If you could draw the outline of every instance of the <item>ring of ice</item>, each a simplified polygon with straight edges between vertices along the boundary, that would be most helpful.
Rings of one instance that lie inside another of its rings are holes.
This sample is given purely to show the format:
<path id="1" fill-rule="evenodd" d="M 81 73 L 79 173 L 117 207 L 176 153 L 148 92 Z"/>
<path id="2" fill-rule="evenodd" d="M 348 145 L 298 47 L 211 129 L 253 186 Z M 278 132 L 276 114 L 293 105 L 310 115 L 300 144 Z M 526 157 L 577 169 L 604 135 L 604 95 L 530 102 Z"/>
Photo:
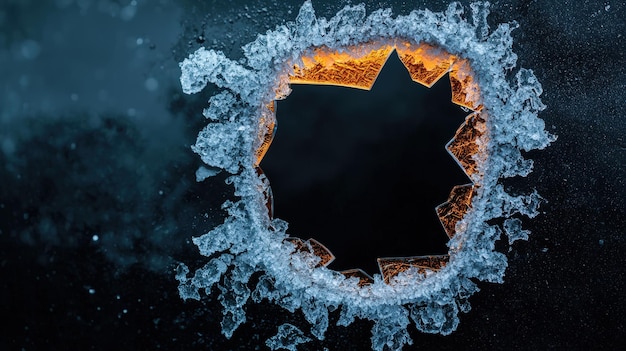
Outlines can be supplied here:
<path id="1" fill-rule="evenodd" d="M 531 70 L 519 69 L 512 83 L 506 78 L 516 65 L 511 34 L 516 24 L 501 24 L 491 31 L 487 22 L 489 3 L 473 3 L 468 17 L 459 3 L 452 3 L 445 12 L 414 11 L 405 16 L 393 17 L 390 9 L 381 9 L 366 16 L 365 5 L 347 6 L 330 19 L 316 17 L 311 3 L 306 1 L 295 21 L 278 26 L 242 48 L 245 58 L 237 62 L 230 60 L 221 52 L 200 48 L 181 63 L 181 83 L 185 93 L 197 93 L 210 82 L 223 90 L 212 97 L 204 115 L 211 120 L 200 134 L 193 149 L 208 166 L 222 169 L 231 174 L 227 182 L 233 185 L 238 200 L 224 203 L 228 216 L 223 223 L 204 235 L 193 239 L 201 254 L 211 259 L 191 276 L 186 265 L 180 264 L 177 274 L 181 298 L 200 299 L 201 288 L 208 293 L 217 283 L 224 312 L 221 329 L 228 338 L 246 319 L 244 306 L 251 299 L 257 302 L 267 298 L 291 312 L 300 309 L 311 326 L 311 335 L 323 340 L 330 312 L 340 308 L 338 325 L 349 326 L 357 317 L 374 321 L 372 332 L 372 348 L 378 350 L 385 348 L 398 349 L 411 342 L 407 329 L 412 320 L 420 331 L 447 335 L 455 330 L 459 322 L 458 313 L 470 311 L 468 299 L 478 289 L 473 280 L 502 282 L 507 263 L 505 254 L 495 251 L 495 243 L 504 231 L 510 243 L 528 236 L 517 216 L 536 217 L 541 198 L 535 191 L 526 195 L 510 196 L 499 182 L 500 178 L 529 175 L 534 164 L 520 152 L 545 148 L 555 137 L 546 132 L 538 113 L 545 108 L 539 97 L 543 89 Z M 480 93 L 478 102 L 487 117 L 475 142 L 480 149 L 473 157 L 477 169 L 471 180 L 476 184 L 469 209 L 455 227 L 456 233 L 449 241 L 449 262 L 437 272 L 408 269 L 394 276 L 390 285 L 378 274 L 372 284 L 360 284 L 359 278 L 346 276 L 318 264 L 320 258 L 314 254 L 297 250 L 286 234 L 287 222 L 272 217 L 267 208 L 269 184 L 257 167 L 275 123 L 271 102 L 290 93 L 289 82 L 285 79 L 312 48 L 324 47 L 340 52 L 348 47 L 366 46 L 373 42 L 388 43 L 398 39 L 438 47 L 469 62 Z M 282 325 L 278 334 L 266 342 L 272 349 L 296 345 L 310 340 L 292 325 Z M 502 227 L 487 222 L 497 218 L 504 218 Z"/>

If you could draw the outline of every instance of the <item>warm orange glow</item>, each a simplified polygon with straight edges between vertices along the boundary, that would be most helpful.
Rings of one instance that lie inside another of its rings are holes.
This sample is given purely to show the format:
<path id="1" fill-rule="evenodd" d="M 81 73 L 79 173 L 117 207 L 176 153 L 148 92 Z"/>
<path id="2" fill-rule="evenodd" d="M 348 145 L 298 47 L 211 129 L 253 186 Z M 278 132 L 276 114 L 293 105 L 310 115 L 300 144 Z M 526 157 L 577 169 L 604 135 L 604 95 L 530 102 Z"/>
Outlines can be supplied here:
<path id="1" fill-rule="evenodd" d="M 357 47 L 348 47 L 339 52 L 324 46 L 312 50 L 310 55 L 301 56 L 301 62 L 293 65 L 294 72 L 288 78 L 289 84 L 308 84 L 342 86 L 370 90 L 390 54 L 395 50 L 413 80 L 429 88 L 448 72 L 452 91 L 452 102 L 476 111 L 481 108 L 479 101 L 480 97 L 479 90 L 468 60 L 459 58 L 441 49 L 425 43 L 417 44 L 400 40 L 390 44 L 372 43 Z"/>
<path id="2" fill-rule="evenodd" d="M 327 266 L 334 261 L 335 257 L 330 250 L 316 240 L 311 238 L 306 241 L 304 241 L 296 237 L 291 237 L 284 239 L 294 244 L 296 252 L 297 251 L 312 253 L 321 259 L 320 260 L 315 267 Z"/>
<path id="3" fill-rule="evenodd" d="M 392 278 L 405 271 L 411 268 L 416 268 L 419 274 L 424 274 L 429 271 L 432 272 L 436 272 L 445 266 L 449 257 L 448 255 L 435 255 L 433 256 L 423 256 L 392 258 L 379 258 L 377 261 L 385 283 L 389 283 Z"/>
<path id="4" fill-rule="evenodd" d="M 400 59 L 407 69 L 411 77 L 414 81 L 424 85 L 429 88 L 441 78 L 449 71 L 450 67 L 456 58 L 452 55 L 442 50 L 427 44 L 416 45 L 406 42 L 397 45 L 396 50 Z"/>
<path id="5" fill-rule="evenodd" d="M 325 266 L 329 265 L 335 258 L 331 251 L 322 244 L 316 240 L 311 238 L 307 240 L 312 250 L 314 255 L 315 255 L 321 259 L 318 265 Z"/>
<path id="6" fill-rule="evenodd" d="M 268 150 L 273 140 L 276 125 L 275 118 L 271 118 L 263 117 L 259 122 L 259 124 L 264 130 L 260 138 L 260 144 L 255 153 L 255 166 L 258 167 Z M 274 100 L 271 105 L 268 105 L 268 110 L 273 114 L 275 113 Z M 270 122 L 263 128 L 268 118 Z"/>
<path id="7" fill-rule="evenodd" d="M 456 229 L 455 229 L 457 222 L 461 220 L 465 214 L 469 209 L 471 205 L 471 198 L 473 194 L 474 187 L 471 183 L 466 185 L 460 185 L 453 188 L 446 202 L 436 207 L 437 214 L 449 238 L 452 238 L 456 233 Z"/>
<path id="8" fill-rule="evenodd" d="M 389 56 L 395 50 L 414 82 L 430 87 L 448 72 L 451 85 L 452 102 L 475 111 L 466 120 L 446 147 L 459 163 L 467 175 L 471 176 L 476 173 L 477 162 L 473 157 L 479 153 L 478 139 L 483 134 L 486 115 L 480 104 L 480 92 L 468 60 L 453 55 L 440 48 L 424 43 L 415 43 L 405 40 L 399 39 L 394 41 L 374 42 L 357 46 L 350 46 L 338 51 L 324 46 L 312 49 L 303 55 L 297 63 L 293 64 L 293 73 L 279 78 L 282 84 L 308 84 L 342 86 L 370 90 Z M 471 207 L 471 201 L 475 188 L 480 185 L 468 184 L 454 187 L 445 203 L 437 206 L 436 211 L 448 237 L 452 238 L 456 233 L 456 225 L 464 216 Z M 450 255 L 378 258 L 379 269 L 386 283 L 399 274 L 413 267 L 421 274 L 437 271 L 445 266 Z M 267 105 L 260 123 L 261 129 L 259 144 L 256 153 L 256 166 L 260 163 L 273 139 L 275 124 L 275 106 L 273 101 Z M 286 239 L 295 245 L 296 250 L 312 253 L 320 258 L 317 267 L 329 265 L 335 257 L 325 246 L 313 239 L 305 241 L 294 237 Z M 373 283 L 373 278 L 359 268 L 339 272 L 347 277 L 358 277 L 360 287 Z M 276 99 L 285 98 L 277 95 Z"/>
<path id="9" fill-rule="evenodd" d="M 446 145 L 447 150 L 453 155 L 460 164 L 468 176 L 470 176 L 476 173 L 476 160 L 472 157 L 477 154 L 479 150 L 479 146 L 476 142 L 478 138 L 482 135 L 481 129 L 478 125 L 486 123 L 482 117 L 485 113 L 473 113 L 467 117 L 465 121 L 455 134 L 454 138 Z"/>
<path id="10" fill-rule="evenodd" d="M 374 282 L 373 278 L 361 269 L 352 269 L 339 272 L 348 278 L 355 277 L 359 279 L 358 285 L 361 287 L 371 284 Z"/>
<path id="11" fill-rule="evenodd" d="M 454 62 L 449 74 L 452 91 L 452 102 L 476 111 L 476 110 L 480 109 L 479 102 L 478 103 L 480 97 L 478 85 L 475 79 L 468 60 L 462 59 Z"/>
<path id="12" fill-rule="evenodd" d="M 342 86 L 370 90 L 388 57 L 393 50 L 392 46 L 387 45 L 376 49 L 369 50 L 366 54 L 362 55 L 364 47 L 349 47 L 343 52 L 337 52 L 325 47 L 315 49 L 312 56 L 308 56 L 302 57 L 302 68 L 297 63 L 294 67 L 294 74 L 289 77 L 290 84 L 308 84 Z"/>

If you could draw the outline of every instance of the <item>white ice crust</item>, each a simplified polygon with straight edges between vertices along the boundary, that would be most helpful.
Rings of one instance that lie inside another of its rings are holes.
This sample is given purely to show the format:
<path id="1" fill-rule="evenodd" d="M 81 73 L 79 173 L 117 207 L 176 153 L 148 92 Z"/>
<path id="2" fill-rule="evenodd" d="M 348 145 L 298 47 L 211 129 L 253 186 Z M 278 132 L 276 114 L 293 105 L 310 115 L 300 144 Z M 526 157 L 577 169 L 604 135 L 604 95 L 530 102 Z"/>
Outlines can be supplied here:
<path id="1" fill-rule="evenodd" d="M 407 15 L 394 17 L 389 9 L 380 9 L 366 16 L 365 5 L 347 6 L 330 19 L 316 17 L 312 4 L 308 1 L 303 4 L 295 21 L 278 26 L 243 47 L 245 59 L 237 62 L 230 60 L 221 52 L 200 48 L 181 63 L 181 84 L 185 93 L 198 93 L 209 83 L 221 88 L 204 112 L 210 123 L 200 133 L 193 149 L 211 169 L 218 168 L 232 174 L 228 180 L 234 187 L 239 200 L 222 204 L 228 215 L 223 224 L 192 240 L 209 262 L 193 273 L 182 263 L 177 274 L 180 296 L 184 299 L 200 299 L 202 289 L 208 293 L 216 283 L 224 313 L 222 324 L 223 333 L 228 337 L 246 320 L 244 304 L 268 299 L 292 312 L 300 309 L 311 326 L 310 335 L 322 340 L 329 323 L 328 312 L 340 309 L 339 325 L 349 326 L 356 317 L 374 321 L 371 341 L 373 350 L 398 349 L 411 342 L 407 328 L 412 324 L 423 332 L 449 334 L 457 328 L 459 312 L 469 312 L 468 298 L 477 291 L 476 280 L 501 283 L 507 266 L 506 256 L 495 250 L 495 243 L 504 231 L 510 242 L 528 237 L 528 231 L 522 229 L 519 216 L 536 217 L 542 198 L 536 193 L 514 196 L 507 193 L 499 182 L 500 178 L 529 175 L 534 164 L 522 156 L 521 151 L 546 148 L 555 137 L 546 132 L 538 113 L 545 108 L 540 99 L 541 85 L 530 69 L 519 69 L 511 82 L 506 78 L 516 65 L 517 56 L 513 53 L 511 32 L 517 24 L 501 24 L 492 30 L 487 23 L 489 3 L 473 3 L 468 15 L 459 3 L 452 3 L 445 12 L 414 11 Z M 285 241 L 287 224 L 284 220 L 269 218 L 263 193 L 268 184 L 255 172 L 255 151 L 260 144 L 260 138 L 274 120 L 266 104 L 278 96 L 287 96 L 291 90 L 282 78 L 290 71 L 287 62 L 295 62 L 310 48 L 323 45 L 339 50 L 343 47 L 395 38 L 429 43 L 468 60 L 479 83 L 484 111 L 487 115 L 487 130 L 477 142 L 486 145 L 483 154 L 477 155 L 480 186 L 473 197 L 471 209 L 457 225 L 457 234 L 449 243 L 450 261 L 442 270 L 421 280 L 407 272 L 398 276 L 392 284 L 385 284 L 379 274 L 372 285 L 359 287 L 355 278 L 350 279 L 330 269 L 314 267 L 316 257 L 294 252 L 293 245 Z M 498 218 L 505 218 L 503 228 L 487 221 Z M 262 276 L 254 285 L 248 281 L 256 271 Z"/>

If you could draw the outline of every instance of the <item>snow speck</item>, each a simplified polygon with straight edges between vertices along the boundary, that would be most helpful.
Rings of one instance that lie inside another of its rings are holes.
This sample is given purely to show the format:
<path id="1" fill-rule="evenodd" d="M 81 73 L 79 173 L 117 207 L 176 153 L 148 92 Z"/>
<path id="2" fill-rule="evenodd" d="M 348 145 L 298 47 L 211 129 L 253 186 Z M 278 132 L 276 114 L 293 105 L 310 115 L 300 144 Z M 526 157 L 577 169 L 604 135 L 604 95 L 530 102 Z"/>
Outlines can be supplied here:
<path id="1" fill-rule="evenodd" d="M 20 50 L 21 57 L 27 60 L 33 60 L 37 58 L 40 54 L 42 50 L 40 44 L 36 41 L 29 39 L 27 39 L 21 43 Z"/>
<path id="2" fill-rule="evenodd" d="M 120 16 L 124 21 L 128 21 L 132 20 L 135 16 L 137 12 L 137 8 L 135 0 L 128 5 L 123 8 L 120 12 Z"/>
<path id="3" fill-rule="evenodd" d="M 144 86 L 148 91 L 153 92 L 157 90 L 159 86 L 159 83 L 156 78 L 152 77 L 150 77 L 146 79 L 144 83 Z"/>

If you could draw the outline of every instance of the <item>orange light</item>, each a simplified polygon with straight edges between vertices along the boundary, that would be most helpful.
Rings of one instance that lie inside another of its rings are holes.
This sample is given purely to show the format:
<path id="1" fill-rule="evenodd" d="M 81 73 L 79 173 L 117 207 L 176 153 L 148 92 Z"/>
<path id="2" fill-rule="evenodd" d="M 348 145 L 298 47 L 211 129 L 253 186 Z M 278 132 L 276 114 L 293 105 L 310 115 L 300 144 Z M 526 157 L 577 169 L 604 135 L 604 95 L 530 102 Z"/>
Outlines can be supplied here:
<path id="1" fill-rule="evenodd" d="M 258 166 L 265 155 L 270 146 L 274 136 L 275 123 L 270 123 L 262 138 L 261 145 L 257 150 L 256 155 L 256 166 Z"/>
<path id="2" fill-rule="evenodd" d="M 482 134 L 479 125 L 485 123 L 484 117 L 486 113 L 474 113 L 468 116 L 460 128 L 456 131 L 455 135 L 446 146 L 447 150 L 454 156 L 468 176 L 475 174 L 477 165 L 473 157 L 479 152 L 479 147 L 476 141 Z"/>
<path id="3" fill-rule="evenodd" d="M 341 52 L 333 51 L 326 47 L 316 48 L 311 56 L 302 57 L 302 67 L 298 64 L 294 64 L 294 73 L 288 77 L 291 84 L 308 84 L 342 86 L 368 90 L 370 90 L 387 59 L 393 50 L 392 46 L 387 45 L 376 49 L 372 49 L 362 56 L 363 47 L 350 47 Z"/>
<path id="4" fill-rule="evenodd" d="M 476 82 L 468 60 L 462 59 L 454 62 L 449 74 L 452 91 L 452 102 L 459 105 L 466 107 L 475 111 L 480 109 L 478 102 L 480 98 L 478 83 Z"/>
<path id="5" fill-rule="evenodd" d="M 418 274 L 422 275 L 428 272 L 436 272 L 445 266 L 448 261 L 449 257 L 448 255 L 435 255 L 431 256 L 423 256 L 392 258 L 379 258 L 378 261 L 379 268 L 383 276 L 384 281 L 389 284 L 391 279 L 399 274 L 408 270 L 411 268 L 416 268 Z"/>
<path id="6" fill-rule="evenodd" d="M 430 88 L 435 83 L 446 74 L 449 70 L 456 57 L 440 49 L 424 43 L 419 45 L 415 45 L 407 42 L 404 42 L 396 46 L 396 50 L 400 59 L 409 72 L 410 75 L 413 80 Z"/>
<path id="7" fill-rule="evenodd" d="M 477 164 L 474 156 L 480 152 L 477 141 L 483 134 L 486 116 L 480 104 L 480 92 L 468 60 L 457 57 L 440 48 L 424 43 L 417 44 L 404 40 L 373 42 L 359 46 L 350 46 L 338 51 L 324 46 L 312 49 L 305 53 L 296 64 L 292 62 L 293 72 L 287 75 L 286 80 L 290 84 L 305 84 L 341 86 L 367 90 L 371 89 L 389 56 L 395 51 L 413 80 L 429 88 L 448 72 L 450 81 L 452 94 L 451 102 L 474 111 L 466 120 L 446 147 L 470 178 L 477 170 Z M 471 201 L 475 190 L 480 184 L 454 186 L 447 201 L 436 207 L 437 214 L 448 237 L 452 238 L 456 233 L 456 225 L 471 208 Z M 414 267 L 421 277 L 428 271 L 435 272 L 443 268 L 449 260 L 449 255 L 433 255 L 429 256 L 378 258 L 378 266 L 385 282 L 389 283 L 393 277 Z M 275 124 L 275 106 L 273 101 L 267 105 L 259 125 L 266 126 L 261 131 L 259 146 L 256 153 L 256 167 L 261 161 L 273 139 Z M 327 266 L 335 259 L 334 255 L 325 246 L 313 239 L 305 241 L 294 237 L 286 239 L 295 245 L 295 250 L 312 253 L 320 258 L 317 266 Z M 339 272 L 347 277 L 355 277 L 359 279 L 359 287 L 373 283 L 373 278 L 359 268 Z M 279 78 L 281 82 L 285 82 L 285 76 Z M 284 98 L 277 95 L 276 99 Z"/>
<path id="8" fill-rule="evenodd" d="M 334 261 L 335 257 L 330 250 L 316 240 L 311 238 L 306 241 L 293 237 L 285 239 L 292 243 L 295 247 L 295 251 L 306 252 L 311 253 L 320 258 L 320 260 L 315 267 L 327 266 Z"/>
<path id="9" fill-rule="evenodd" d="M 406 41 L 398 40 L 392 44 L 372 43 L 361 46 L 350 46 L 339 51 L 333 50 L 325 46 L 313 49 L 308 54 L 301 57 L 301 62 L 293 64 L 293 74 L 289 75 L 288 80 L 290 84 L 308 84 L 342 86 L 370 90 L 390 54 L 395 50 L 413 80 L 429 88 L 448 72 L 452 90 L 452 102 L 461 106 L 477 111 L 481 108 L 479 104 L 480 96 L 479 88 L 468 60 L 459 58 L 441 49 L 425 43 L 416 44 Z"/>
<path id="10" fill-rule="evenodd" d="M 367 273 L 360 269 L 352 269 L 339 272 L 348 278 L 350 278 L 354 277 L 359 279 L 358 285 L 361 287 L 372 284 L 375 280 L 369 275 Z"/>
<path id="11" fill-rule="evenodd" d="M 473 193 L 474 187 L 471 183 L 466 185 L 455 186 L 452 190 L 447 201 L 444 203 L 436 207 L 437 214 L 449 238 L 453 238 L 456 233 L 456 223 L 461 220 L 465 214 L 469 209 L 471 205 L 471 200 Z"/>

